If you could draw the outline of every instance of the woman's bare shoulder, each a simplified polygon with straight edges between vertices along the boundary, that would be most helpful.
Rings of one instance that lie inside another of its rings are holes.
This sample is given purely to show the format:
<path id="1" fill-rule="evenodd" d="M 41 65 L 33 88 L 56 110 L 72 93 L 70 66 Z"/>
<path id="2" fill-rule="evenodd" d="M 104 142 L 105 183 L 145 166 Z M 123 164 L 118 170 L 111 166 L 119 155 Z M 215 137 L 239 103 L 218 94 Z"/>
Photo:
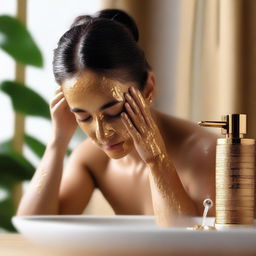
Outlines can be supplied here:
<path id="1" fill-rule="evenodd" d="M 90 170 L 93 171 L 101 170 L 106 167 L 109 160 L 108 156 L 97 146 L 96 146 L 89 137 L 82 142 L 76 146 L 73 152 L 71 157 L 75 157 L 78 162 L 79 160 L 79 162 Z"/>
<path id="2" fill-rule="evenodd" d="M 166 114 L 160 113 L 160 124 L 162 128 L 163 136 L 164 136 L 169 140 L 176 142 L 180 145 L 187 142 L 193 140 L 204 139 L 211 141 L 215 141 L 217 138 L 216 134 L 215 134 L 204 128 L 199 126 L 198 124 L 189 120 L 184 119 L 172 116 Z"/>
<path id="3" fill-rule="evenodd" d="M 191 166 L 189 167 L 200 165 L 202 164 L 202 159 L 206 160 L 207 159 L 212 158 L 215 154 L 216 143 L 218 136 L 214 133 L 209 131 L 209 129 L 206 129 L 191 121 L 163 114 L 162 117 L 161 131 L 167 148 L 171 155 L 175 156 L 178 162 Z"/>

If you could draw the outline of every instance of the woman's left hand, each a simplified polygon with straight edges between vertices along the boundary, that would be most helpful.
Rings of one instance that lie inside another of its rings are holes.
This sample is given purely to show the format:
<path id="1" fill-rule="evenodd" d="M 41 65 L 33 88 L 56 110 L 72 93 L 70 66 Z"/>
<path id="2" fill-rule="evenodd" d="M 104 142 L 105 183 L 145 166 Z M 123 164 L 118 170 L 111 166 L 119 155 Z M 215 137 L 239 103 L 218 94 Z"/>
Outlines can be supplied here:
<path id="1" fill-rule="evenodd" d="M 141 158 L 145 163 L 149 163 L 154 160 L 161 156 L 166 154 L 165 144 L 158 128 L 151 114 L 149 104 L 147 104 L 139 90 L 134 88 L 135 87 L 130 87 L 128 92 L 124 94 L 126 100 L 125 105 L 126 113 L 124 112 L 121 114 L 122 120 L 133 140 L 136 149 Z"/>

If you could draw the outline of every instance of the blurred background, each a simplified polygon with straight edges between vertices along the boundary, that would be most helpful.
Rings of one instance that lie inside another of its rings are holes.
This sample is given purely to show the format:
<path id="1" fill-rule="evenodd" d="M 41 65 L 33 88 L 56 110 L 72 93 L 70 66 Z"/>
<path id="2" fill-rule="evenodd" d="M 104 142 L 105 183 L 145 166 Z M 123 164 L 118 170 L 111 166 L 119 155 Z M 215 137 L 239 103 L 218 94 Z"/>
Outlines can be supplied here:
<path id="1" fill-rule="evenodd" d="M 59 38 L 69 27 L 76 16 L 84 14 L 91 14 L 103 8 L 119 8 L 128 12 L 136 20 L 140 33 L 140 43 L 156 75 L 157 83 L 157 93 L 154 104 L 157 109 L 167 114 L 197 122 L 201 120 L 220 120 L 222 115 L 232 113 L 244 113 L 248 115 L 248 137 L 256 138 L 256 73 L 254 69 L 256 61 L 256 1 L 252 0 L 103 0 L 1 0 L 0 18 L 4 15 L 15 17 L 27 28 L 40 52 L 42 61 L 36 64 L 24 63 L 10 54 L 4 46 L 6 34 L 4 23 L 0 23 L 0 132 L 0 226 L 6 230 L 12 230 L 11 224 L 5 224 L 14 213 L 22 192 L 26 187 L 26 183 L 40 159 L 44 146 L 49 138 L 51 127 L 50 121 L 46 114 L 31 113 L 22 107 L 14 103 L 22 100 L 14 96 L 3 81 L 7 80 L 21 83 L 38 94 L 48 103 L 53 96 L 57 85 L 54 80 L 52 70 L 53 49 L 55 49 Z M 97 190 L 85 212 L 87 214 L 113 214 L 112 210 Z M 86 137 L 78 130 L 70 145 L 71 149 Z M 22 176 L 17 171 L 17 167 L 22 164 L 27 174 Z M 11 173 L 10 177 L 5 173 Z M 30 135 L 25 138 L 24 134 Z M 14 164 L 10 165 L 11 160 Z"/>

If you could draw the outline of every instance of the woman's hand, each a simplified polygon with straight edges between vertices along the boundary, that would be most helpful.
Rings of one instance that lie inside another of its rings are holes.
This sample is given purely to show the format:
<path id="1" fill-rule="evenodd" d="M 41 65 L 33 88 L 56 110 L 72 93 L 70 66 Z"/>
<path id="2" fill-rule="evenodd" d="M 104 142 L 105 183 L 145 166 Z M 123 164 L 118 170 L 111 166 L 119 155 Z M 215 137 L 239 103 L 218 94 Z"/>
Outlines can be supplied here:
<path id="1" fill-rule="evenodd" d="M 149 105 L 147 104 L 139 90 L 132 87 L 130 87 L 128 93 L 125 93 L 125 97 L 126 101 L 125 106 L 127 114 L 124 112 L 120 115 L 122 116 L 122 120 L 127 129 L 129 133 L 133 139 L 135 147 L 142 160 L 146 163 L 150 163 L 159 157 L 166 156 L 166 151 L 164 142 L 157 126 L 151 114 Z"/>
<path id="2" fill-rule="evenodd" d="M 50 103 L 50 111 L 52 120 L 54 141 L 55 140 L 60 140 L 67 143 L 69 142 L 77 127 L 77 123 L 74 114 L 70 113 L 69 107 L 62 91 L 61 87 L 59 87 L 55 92 L 55 96 Z"/>

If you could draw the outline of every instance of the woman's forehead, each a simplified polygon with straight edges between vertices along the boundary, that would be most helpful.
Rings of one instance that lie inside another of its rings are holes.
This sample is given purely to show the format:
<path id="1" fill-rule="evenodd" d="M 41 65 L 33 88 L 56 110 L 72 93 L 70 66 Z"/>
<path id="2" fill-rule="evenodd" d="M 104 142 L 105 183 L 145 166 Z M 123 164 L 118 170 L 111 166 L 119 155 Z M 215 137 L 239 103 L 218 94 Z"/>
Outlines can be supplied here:
<path id="1" fill-rule="evenodd" d="M 118 100 L 122 100 L 123 98 L 123 93 L 127 91 L 129 86 L 126 84 L 120 83 L 119 81 L 110 79 L 104 77 L 101 79 L 81 79 L 83 78 L 74 79 L 67 81 L 63 84 L 63 91 L 65 95 L 81 95 L 91 97 L 95 95 L 100 95 L 110 97 L 112 97 Z"/>
<path id="2" fill-rule="evenodd" d="M 112 101 L 124 101 L 124 93 L 128 91 L 129 86 L 134 85 L 131 83 L 123 83 L 115 79 L 111 79 L 106 77 L 93 74 L 89 73 L 84 73 L 79 76 L 65 81 L 62 85 L 63 91 L 66 99 L 70 107 L 80 108 L 85 109 L 89 111 L 93 111 L 97 109 L 103 105 Z"/>

